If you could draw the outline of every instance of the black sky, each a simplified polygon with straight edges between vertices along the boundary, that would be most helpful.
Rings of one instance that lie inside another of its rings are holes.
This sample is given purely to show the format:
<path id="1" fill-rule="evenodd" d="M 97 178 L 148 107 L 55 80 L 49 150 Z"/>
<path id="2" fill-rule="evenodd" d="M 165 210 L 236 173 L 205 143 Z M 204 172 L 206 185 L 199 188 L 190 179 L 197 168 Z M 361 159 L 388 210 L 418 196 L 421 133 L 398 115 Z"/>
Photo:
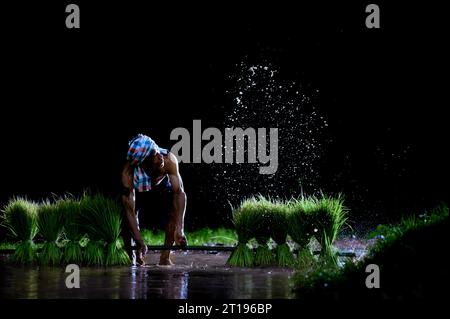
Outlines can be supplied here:
<path id="1" fill-rule="evenodd" d="M 365 2 L 295 6 L 274 2 L 265 4 L 179 5 L 173 4 L 164 6 L 135 2 L 77 1 L 81 9 L 81 30 L 65 30 L 65 4 L 56 2 L 9 4 L 1 7 L 2 68 L 1 73 L 2 113 L 0 131 L 2 178 L 0 197 L 3 204 L 12 195 L 25 195 L 34 198 L 67 192 L 77 193 L 87 187 L 111 194 L 115 192 L 129 137 L 139 132 L 150 134 L 161 146 L 170 147 L 169 134 L 173 128 L 181 126 L 190 129 L 193 119 L 201 119 L 205 125 L 220 123 L 231 101 L 225 92 L 232 86 L 229 79 L 239 63 L 270 63 L 278 68 L 283 79 L 304 84 L 304 90 L 318 90 L 317 107 L 329 120 L 328 142 L 321 163 L 321 184 L 325 190 L 346 193 L 356 217 L 375 212 L 383 217 L 426 208 L 444 200 L 448 190 L 447 147 L 443 65 L 443 31 L 438 7 L 380 3 L 382 29 L 365 29 Z M 187 215 L 188 224 L 221 223 L 220 208 L 203 205 L 204 198 L 196 194 L 205 178 L 196 170 L 182 164 L 181 169 L 190 198 Z"/>

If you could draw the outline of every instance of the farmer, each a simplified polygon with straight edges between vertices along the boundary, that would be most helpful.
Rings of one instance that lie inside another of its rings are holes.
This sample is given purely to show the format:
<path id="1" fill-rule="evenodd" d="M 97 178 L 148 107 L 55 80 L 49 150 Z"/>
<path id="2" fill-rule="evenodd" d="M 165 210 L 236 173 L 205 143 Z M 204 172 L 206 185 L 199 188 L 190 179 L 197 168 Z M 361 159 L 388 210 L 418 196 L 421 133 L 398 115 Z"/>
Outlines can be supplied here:
<path id="1" fill-rule="evenodd" d="M 127 161 L 122 171 L 121 177 L 123 189 L 122 198 L 125 214 L 124 220 L 126 228 L 123 232 L 124 240 L 134 264 L 134 256 L 140 265 L 144 265 L 144 259 L 147 249 L 140 232 L 138 216 L 142 220 L 146 218 L 153 221 L 159 218 L 159 227 L 165 227 L 165 246 L 172 246 L 174 242 L 178 245 L 185 246 L 187 242 L 184 232 L 184 218 L 186 203 L 186 195 L 183 188 L 183 183 L 179 171 L 177 158 L 167 150 L 159 147 L 151 138 L 145 135 L 139 134 L 130 141 L 127 156 Z M 170 256 L 170 250 L 164 250 L 160 257 L 160 265 L 173 265 Z M 136 244 L 136 251 L 135 256 L 128 245 L 132 245 L 134 240 Z"/>

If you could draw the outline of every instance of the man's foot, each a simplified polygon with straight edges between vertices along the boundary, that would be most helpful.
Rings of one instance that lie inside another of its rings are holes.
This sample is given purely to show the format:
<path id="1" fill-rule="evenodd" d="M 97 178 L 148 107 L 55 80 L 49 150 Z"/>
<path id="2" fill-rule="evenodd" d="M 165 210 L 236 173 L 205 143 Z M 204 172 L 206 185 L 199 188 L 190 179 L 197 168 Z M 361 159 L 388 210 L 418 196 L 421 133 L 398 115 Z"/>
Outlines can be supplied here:
<path id="1" fill-rule="evenodd" d="M 177 230 L 176 230 L 174 234 L 174 236 L 175 244 L 181 246 L 187 246 L 187 240 L 185 236 L 183 231 Z"/>
<path id="2" fill-rule="evenodd" d="M 142 253 L 138 253 L 136 257 L 137 257 L 136 260 L 138 265 L 143 266 L 145 265 L 145 261 L 144 256 Z"/>
<path id="3" fill-rule="evenodd" d="M 172 261 L 168 260 L 163 260 L 165 261 L 160 261 L 158 265 L 159 266 L 173 266 L 175 265 Z"/>
<path id="4" fill-rule="evenodd" d="M 166 266 L 170 266 L 174 265 L 174 264 L 171 259 L 171 253 L 168 251 L 164 251 L 161 255 L 159 265 Z"/>

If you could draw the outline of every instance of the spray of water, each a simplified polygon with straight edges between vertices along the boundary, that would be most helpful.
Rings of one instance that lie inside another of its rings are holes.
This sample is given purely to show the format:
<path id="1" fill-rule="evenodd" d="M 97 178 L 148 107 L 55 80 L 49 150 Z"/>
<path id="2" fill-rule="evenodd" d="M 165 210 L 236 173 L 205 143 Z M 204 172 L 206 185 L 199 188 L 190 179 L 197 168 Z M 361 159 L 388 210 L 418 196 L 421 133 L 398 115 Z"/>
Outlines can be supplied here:
<path id="1" fill-rule="evenodd" d="M 213 184 L 208 193 L 216 195 L 212 199 L 228 208 L 230 203 L 235 206 L 245 197 L 257 194 L 286 198 L 299 195 L 303 191 L 309 194 L 319 191 L 320 186 L 317 182 L 319 175 L 318 162 L 322 153 L 322 141 L 323 133 L 328 125 L 326 120 L 316 109 L 315 102 L 318 91 L 305 93 L 302 89 L 302 84 L 281 79 L 279 71 L 269 64 L 261 65 L 249 65 L 242 63 L 237 66 L 237 73 L 230 78 L 234 84 L 233 88 L 227 91 L 231 102 L 225 113 L 224 127 L 257 128 L 279 128 L 278 171 L 272 175 L 265 175 L 259 174 L 260 163 L 250 164 L 222 164 L 212 166 Z"/>

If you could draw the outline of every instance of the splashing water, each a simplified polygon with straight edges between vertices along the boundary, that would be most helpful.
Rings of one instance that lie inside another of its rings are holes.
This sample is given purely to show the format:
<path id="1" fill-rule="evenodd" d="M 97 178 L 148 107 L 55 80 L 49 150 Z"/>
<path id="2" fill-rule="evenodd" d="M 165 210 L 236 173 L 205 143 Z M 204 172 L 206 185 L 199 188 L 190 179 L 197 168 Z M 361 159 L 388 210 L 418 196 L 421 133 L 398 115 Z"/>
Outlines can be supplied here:
<path id="1" fill-rule="evenodd" d="M 318 164 L 322 151 L 323 130 L 329 125 L 324 118 L 316 109 L 314 102 L 317 91 L 309 96 L 303 91 L 300 83 L 281 81 L 278 70 L 269 65 L 248 65 L 240 63 L 237 74 L 229 78 L 236 84 L 234 88 L 227 92 L 232 100 L 232 106 L 226 111 L 224 123 L 224 127 L 256 128 L 278 128 L 279 139 L 278 160 L 278 169 L 276 173 L 271 175 L 258 174 L 261 163 L 223 164 L 212 166 L 213 183 L 208 193 L 215 194 L 214 202 L 221 203 L 229 209 L 229 203 L 236 205 L 246 197 L 257 194 L 286 198 L 299 195 L 303 190 L 309 194 L 319 192 L 320 186 L 316 184 L 319 176 Z M 247 160 L 247 144 L 244 151 Z"/>

